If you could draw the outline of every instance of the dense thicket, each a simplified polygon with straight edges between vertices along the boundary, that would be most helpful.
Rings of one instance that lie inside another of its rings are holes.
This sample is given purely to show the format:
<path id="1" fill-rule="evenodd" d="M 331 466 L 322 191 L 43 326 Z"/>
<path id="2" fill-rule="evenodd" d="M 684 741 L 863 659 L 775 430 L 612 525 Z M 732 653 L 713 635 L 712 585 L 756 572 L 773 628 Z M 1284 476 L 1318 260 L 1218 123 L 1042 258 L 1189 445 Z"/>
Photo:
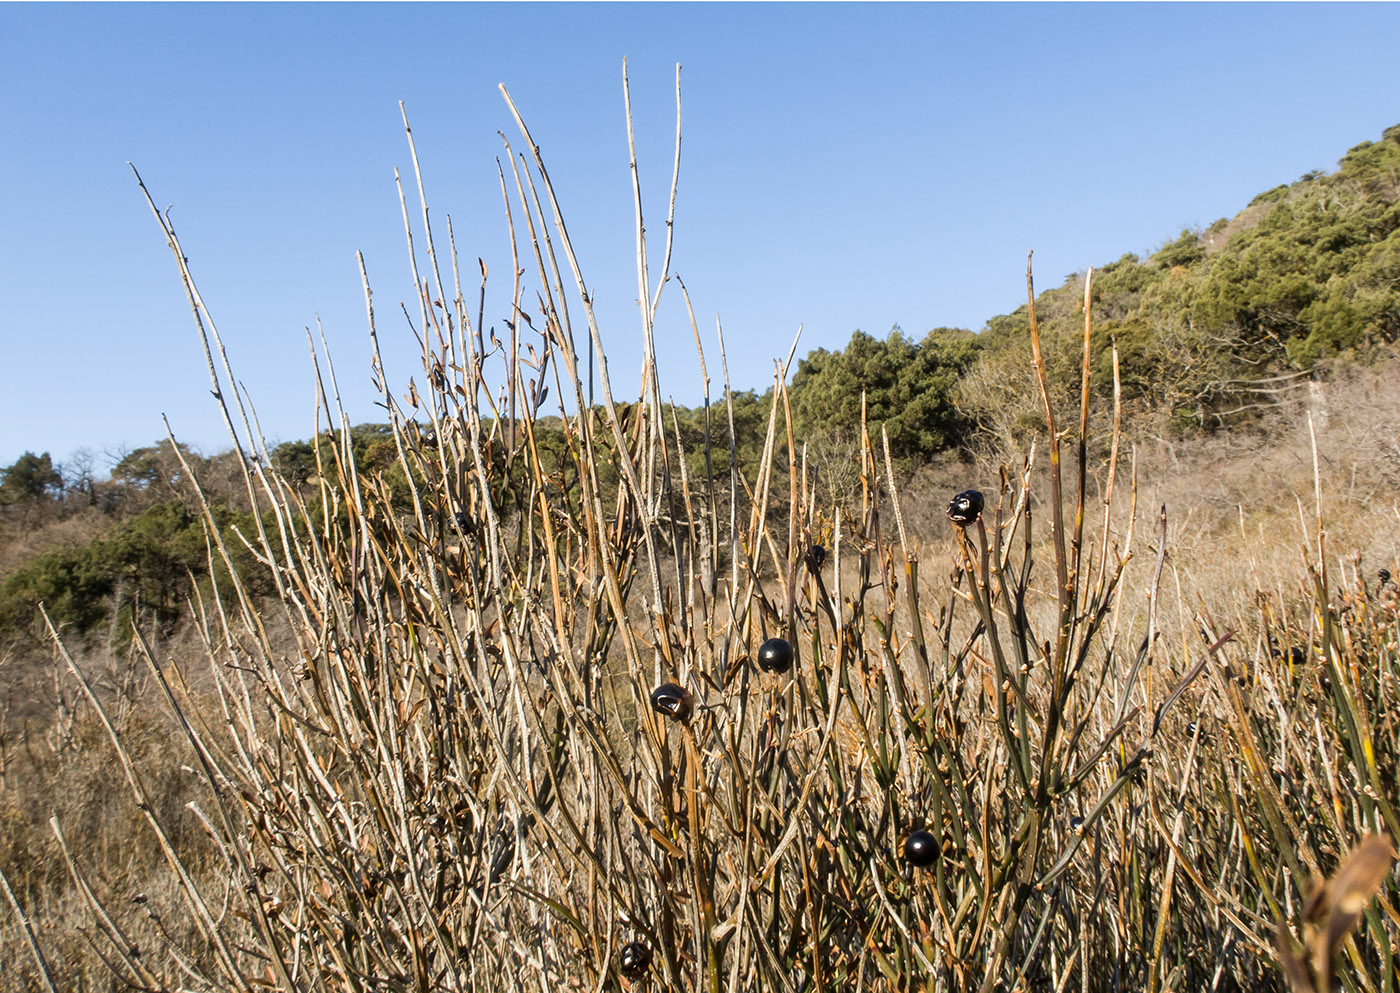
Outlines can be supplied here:
<path id="1" fill-rule="evenodd" d="M 256 535 L 257 526 L 245 494 L 232 484 L 233 456 L 223 455 L 208 459 L 167 442 L 128 452 L 116 460 L 108 480 L 95 481 L 88 457 L 55 467 L 48 453 L 27 453 L 0 474 L 0 540 L 5 567 L 0 576 L 0 636 L 17 647 L 43 643 L 48 638 L 37 609 L 41 604 L 64 634 L 78 639 L 102 631 L 129 632 L 133 621 L 144 628 L 166 628 L 178 619 L 198 585 L 206 592 L 228 587 L 223 569 L 210 573 L 206 531 L 185 475 L 191 470 L 213 498 L 212 511 L 243 575 L 257 593 L 272 591 L 244 538 Z"/>
<path id="2" fill-rule="evenodd" d="M 980 351 L 981 338 L 965 330 L 937 327 L 919 341 L 908 340 L 897 327 L 883 341 L 857 330 L 844 350 L 833 352 L 817 348 L 800 361 L 791 385 L 793 416 L 804 436 L 854 434 L 862 421 L 862 401 L 867 422 L 885 427 L 893 450 L 905 456 L 956 447 L 962 443 L 968 424 L 955 402 L 956 386 Z"/>

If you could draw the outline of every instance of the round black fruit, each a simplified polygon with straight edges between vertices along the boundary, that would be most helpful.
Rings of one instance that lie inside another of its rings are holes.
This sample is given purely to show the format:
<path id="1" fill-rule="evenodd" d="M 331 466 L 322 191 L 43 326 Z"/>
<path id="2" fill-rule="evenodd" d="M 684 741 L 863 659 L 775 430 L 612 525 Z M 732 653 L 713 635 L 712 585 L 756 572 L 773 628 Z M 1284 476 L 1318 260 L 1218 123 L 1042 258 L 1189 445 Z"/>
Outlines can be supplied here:
<path id="1" fill-rule="evenodd" d="M 623 975 L 630 978 L 637 978 L 643 975 L 649 967 L 652 956 L 650 949 L 643 943 L 638 941 L 633 941 L 624 945 L 620 951 L 619 958 L 619 968 Z"/>
<path id="2" fill-rule="evenodd" d="M 791 668 L 794 658 L 794 653 L 791 644 L 782 638 L 771 638 L 764 642 L 758 650 L 757 661 L 759 668 L 766 672 L 785 673 Z"/>
<path id="3" fill-rule="evenodd" d="M 926 867 L 933 864 L 938 857 L 940 849 L 937 839 L 929 832 L 921 830 L 910 834 L 904 842 L 904 859 L 915 866 Z"/>
<path id="4" fill-rule="evenodd" d="M 668 682 L 657 687 L 651 695 L 651 703 L 654 710 L 663 715 L 679 720 L 687 720 L 693 711 L 694 699 L 691 693 L 677 684 Z"/>
<path id="5" fill-rule="evenodd" d="M 949 503 L 947 513 L 950 520 L 961 527 L 976 522 L 981 515 L 984 505 L 984 500 L 982 495 L 978 490 L 970 489 L 957 494 Z"/>

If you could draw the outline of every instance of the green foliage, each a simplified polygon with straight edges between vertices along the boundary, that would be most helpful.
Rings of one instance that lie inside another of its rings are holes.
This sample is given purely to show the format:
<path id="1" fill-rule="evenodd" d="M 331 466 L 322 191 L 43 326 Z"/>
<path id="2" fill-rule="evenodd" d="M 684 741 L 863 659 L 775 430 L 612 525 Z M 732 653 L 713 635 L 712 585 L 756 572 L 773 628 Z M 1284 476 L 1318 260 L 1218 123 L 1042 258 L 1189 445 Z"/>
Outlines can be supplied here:
<path id="1" fill-rule="evenodd" d="M 1363 142 L 1349 151 L 1334 174 L 1313 173 L 1260 194 L 1232 221 L 1212 224 L 1210 247 L 1188 229 L 1145 262 L 1128 255 L 1094 273 L 1093 305 L 1098 332 L 1118 342 L 1125 399 L 1178 425 L 1215 426 L 1265 407 L 1290 374 L 1307 373 L 1321 360 L 1340 356 L 1364 359 L 1379 345 L 1400 340 L 1400 173 L 1400 126 L 1388 129 L 1380 142 Z M 1011 436 L 1010 422 L 1033 408 L 1027 399 L 1034 386 L 1005 372 L 1025 366 L 1027 330 L 1024 309 L 989 321 L 981 336 L 986 345 L 976 373 L 961 388 L 968 415 Z M 1040 328 L 1052 373 L 1060 371 L 1076 346 L 1082 283 L 1075 281 L 1037 296 Z M 1096 400 L 1105 403 L 1111 381 L 1109 361 L 1103 358 L 1095 367 Z M 1015 395 L 989 388 L 1003 382 Z"/>
<path id="2" fill-rule="evenodd" d="M 331 479 L 335 476 L 339 453 L 343 452 L 344 432 L 327 430 L 312 439 L 287 442 L 279 445 L 270 452 L 273 466 L 282 477 L 299 485 L 308 481 L 321 472 Z M 354 426 L 348 432 L 350 454 L 357 472 L 384 471 L 398 460 L 391 427 L 385 424 L 368 423 Z"/>
<path id="3" fill-rule="evenodd" d="M 730 413 L 732 409 L 734 432 L 734 462 L 742 470 L 751 470 L 761 459 L 772 402 L 772 389 L 760 394 L 752 390 L 733 392 L 728 406 L 722 401 L 712 404 L 707 411 L 703 406 L 694 408 L 675 408 L 676 421 L 680 428 L 682 445 L 689 475 L 697 481 L 706 479 L 707 471 L 713 474 L 720 489 L 727 489 L 730 464 Z M 709 465 L 705 464 L 707 441 L 709 452 Z"/>
<path id="4" fill-rule="evenodd" d="M 1158 251 L 1154 257 L 1154 261 L 1158 268 L 1168 269 L 1179 266 L 1189 266 L 1201 261 L 1205 256 L 1205 250 L 1196 234 L 1188 229 L 1184 229 L 1178 238 Z"/>
<path id="5" fill-rule="evenodd" d="M 328 434 L 324 433 L 315 439 L 315 443 L 303 440 L 283 443 L 271 451 L 272 466 L 281 477 L 291 484 L 299 486 L 307 482 L 317 474 L 316 447 L 323 444 L 328 447 L 330 443 Z"/>
<path id="6" fill-rule="evenodd" d="M 1397 330 L 1393 313 L 1394 244 L 1389 239 L 1400 224 L 1400 142 L 1393 136 L 1378 143 L 1365 142 L 1349 151 L 1335 175 L 1301 179 L 1286 198 L 1279 198 L 1253 229 L 1240 233 L 1200 279 L 1202 294 L 1195 314 L 1209 326 L 1233 323 L 1246 330 L 1246 342 L 1282 341 L 1288 362 L 1304 370 L 1321 358 L 1355 350 L 1370 341 L 1394 340 Z"/>
<path id="7" fill-rule="evenodd" d="M 199 519 L 177 502 L 167 502 L 153 506 L 119 527 L 113 535 L 95 545 L 94 554 L 100 564 L 113 578 L 128 599 L 153 611 L 159 620 L 173 621 L 188 590 L 190 575 L 205 572 L 206 552 L 203 527 Z"/>
<path id="8" fill-rule="evenodd" d="M 26 451 L 15 463 L 0 472 L 0 507 L 29 504 L 52 500 L 62 491 L 63 479 L 52 463 L 49 453 L 39 455 Z"/>
<path id="9" fill-rule="evenodd" d="M 113 587 L 113 578 L 90 548 L 64 549 L 35 558 L 6 578 L 0 585 L 0 631 L 13 634 L 28 632 L 40 637 L 42 625 L 37 616 L 37 607 L 42 603 L 56 626 L 69 632 L 84 633 L 107 616 L 109 596 Z"/>
<path id="10" fill-rule="evenodd" d="M 136 449 L 124 456 L 113 468 L 111 474 L 113 481 L 133 489 L 157 491 L 165 489 L 178 489 L 185 481 L 185 470 L 181 463 L 181 456 L 197 471 L 204 460 L 186 446 L 180 445 L 177 449 L 168 439 L 156 445 Z"/>
<path id="11" fill-rule="evenodd" d="M 44 636 L 37 610 L 41 603 L 55 623 L 72 634 L 84 635 L 115 612 L 122 618 L 145 617 L 165 626 L 176 622 L 192 589 L 192 582 L 210 579 L 205 528 L 202 519 L 176 500 L 157 503 L 114 526 L 108 533 L 80 547 L 63 548 L 37 556 L 9 575 L 0 586 L 0 632 Z M 256 524 L 251 513 L 218 505 L 213 512 L 239 574 L 255 597 L 270 594 L 274 588 L 270 576 L 235 533 L 254 534 Z M 213 576 L 222 594 L 230 591 L 227 568 L 220 560 Z"/>
<path id="12" fill-rule="evenodd" d="M 959 444 L 967 424 L 952 400 L 958 380 L 980 350 L 980 340 L 969 331 L 947 328 L 932 329 L 919 343 L 909 339 L 896 327 L 883 341 L 857 330 L 844 350 L 832 352 L 819 348 L 800 361 L 790 389 L 794 421 L 801 436 L 836 435 L 860 426 L 862 395 L 872 433 L 882 427 L 888 432 L 892 454 L 908 460 Z"/>

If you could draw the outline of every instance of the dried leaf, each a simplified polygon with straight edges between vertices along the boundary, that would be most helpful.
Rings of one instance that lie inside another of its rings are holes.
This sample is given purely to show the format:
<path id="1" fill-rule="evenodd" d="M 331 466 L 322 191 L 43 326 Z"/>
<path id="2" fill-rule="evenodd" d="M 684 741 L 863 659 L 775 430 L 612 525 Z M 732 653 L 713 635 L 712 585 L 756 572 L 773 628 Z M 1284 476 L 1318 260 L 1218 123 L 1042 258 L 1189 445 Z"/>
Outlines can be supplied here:
<path id="1" fill-rule="evenodd" d="M 1313 963 L 1315 974 L 1319 977 L 1321 989 L 1329 989 L 1333 962 L 1337 952 L 1358 923 L 1366 907 L 1379 889 L 1394 862 L 1395 852 L 1388 838 L 1382 835 L 1369 835 L 1352 851 L 1328 883 L 1324 900 L 1329 912 L 1312 940 Z"/>
<path id="2" fill-rule="evenodd" d="M 1332 989 L 1335 956 L 1357 925 L 1367 906 L 1381 887 L 1395 860 L 1395 851 L 1388 837 L 1379 834 L 1367 836 L 1351 851 L 1329 881 L 1314 880 L 1303 908 L 1304 940 L 1310 959 L 1305 963 L 1287 927 L 1280 927 L 1276 935 L 1277 958 L 1294 993 L 1327 993 Z"/>

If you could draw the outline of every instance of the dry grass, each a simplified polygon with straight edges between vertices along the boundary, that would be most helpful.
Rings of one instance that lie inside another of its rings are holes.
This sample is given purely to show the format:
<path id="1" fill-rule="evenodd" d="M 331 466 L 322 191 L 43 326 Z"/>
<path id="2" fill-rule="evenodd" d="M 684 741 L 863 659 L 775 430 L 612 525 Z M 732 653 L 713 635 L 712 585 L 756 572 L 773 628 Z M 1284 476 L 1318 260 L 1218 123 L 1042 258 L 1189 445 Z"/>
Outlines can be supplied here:
<path id="1" fill-rule="evenodd" d="M 488 351 L 452 245 L 439 257 L 424 196 L 412 230 L 424 377 L 406 400 L 383 383 L 405 487 L 361 475 L 342 451 L 302 486 L 244 459 L 247 498 L 271 517 L 250 541 L 274 570 L 280 597 L 256 604 L 237 587 L 195 607 L 199 673 L 137 637 L 134 653 L 160 709 L 93 687 L 92 665 L 60 650 L 64 712 L 83 744 L 34 764 L 45 776 L 5 789 L 12 844 L 1 865 L 47 953 L 32 954 L 17 925 L 0 937 L 12 963 L 0 988 L 258 990 L 1179 990 L 1280 988 L 1275 927 L 1318 916 L 1301 896 L 1368 832 L 1394 836 L 1400 664 L 1395 597 L 1375 586 L 1372 562 L 1394 560 L 1394 516 L 1357 500 L 1384 491 L 1390 469 L 1333 470 L 1397 436 L 1315 416 L 1319 446 L 1269 448 L 1279 498 L 1240 520 L 1251 473 L 1236 460 L 1132 447 L 1081 408 L 1043 410 L 1050 427 L 1033 460 L 1004 470 L 940 465 L 897 487 L 877 434 L 863 436 L 843 507 L 807 473 L 778 380 L 764 460 L 742 471 L 716 450 L 704 475 L 687 473 L 655 381 L 651 329 L 670 258 L 653 274 L 637 215 L 648 386 L 633 405 L 583 403 L 592 311 L 547 175 L 522 121 L 523 148 L 503 177 L 519 264 L 536 282 L 512 287 L 513 350 Z M 1348 990 L 1395 989 L 1395 879 L 1376 869 L 1380 899 L 1361 901 L 1338 975 Z M 175 253 L 238 450 L 269 459 L 167 219 L 157 214 Z M 952 493 L 977 483 L 988 498 L 981 520 L 956 528 L 941 513 Z M 651 690 L 667 681 L 693 695 L 694 713 L 677 721 L 651 709 Z M 760 672 L 754 654 L 769 637 L 786 638 L 798 657 L 787 674 Z M 328 424 L 348 430 L 325 361 L 317 381 Z M 933 858 L 912 865 L 905 842 L 923 830 Z M 546 408 L 529 378 L 549 383 L 558 407 Z M 1336 547 L 1360 549 L 1362 567 L 1330 557 Z M 530 344 L 535 369 L 514 361 Z M 35 831 L 55 813 L 49 842 Z"/>

